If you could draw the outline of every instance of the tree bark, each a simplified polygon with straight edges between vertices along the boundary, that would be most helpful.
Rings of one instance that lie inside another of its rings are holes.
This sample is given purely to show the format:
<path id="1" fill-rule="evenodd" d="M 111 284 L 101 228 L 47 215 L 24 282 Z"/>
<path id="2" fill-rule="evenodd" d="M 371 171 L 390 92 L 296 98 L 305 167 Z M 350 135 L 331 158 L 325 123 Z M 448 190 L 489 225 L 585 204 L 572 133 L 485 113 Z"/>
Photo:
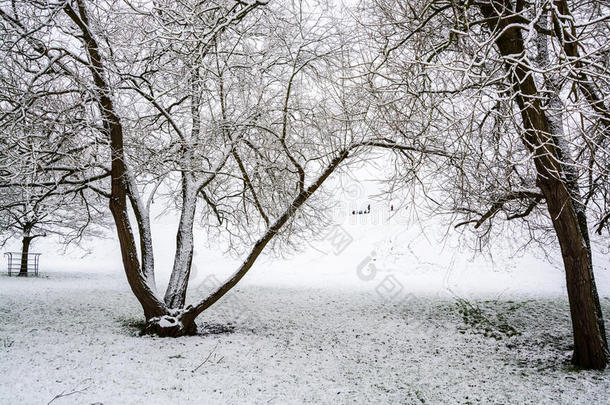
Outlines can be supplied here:
<path id="1" fill-rule="evenodd" d="M 586 227 L 582 227 L 582 220 L 578 214 L 574 196 L 570 193 L 559 151 L 550 131 L 548 119 L 540 103 L 541 98 L 533 78 L 533 73 L 525 59 L 524 41 L 519 27 L 509 24 L 508 19 L 515 14 L 511 0 L 490 0 L 489 2 L 479 3 L 479 8 L 486 19 L 489 27 L 493 32 L 500 33 L 494 40 L 500 54 L 504 57 L 515 99 L 520 109 L 524 128 L 521 140 L 532 153 L 537 172 L 537 184 L 544 194 L 548 209 L 560 246 L 564 264 L 574 337 L 573 364 L 584 368 L 601 369 L 606 367 L 609 355 L 599 300 L 595 283 Z"/>
<path id="2" fill-rule="evenodd" d="M 176 238 L 176 249 L 173 267 L 170 279 L 164 299 L 166 305 L 170 308 L 183 308 L 185 303 L 193 256 L 193 227 L 197 204 L 198 185 L 192 173 L 194 162 L 192 150 L 183 147 L 182 158 L 184 164 L 181 176 L 182 194 L 182 202 L 181 213 Z M 182 138 L 182 142 L 198 142 L 201 134 L 201 120 L 200 116 L 201 98 L 201 78 L 199 74 L 199 61 L 197 57 L 191 67 L 192 71 L 190 78 L 190 102 L 191 130 L 190 139 Z"/>
<path id="3" fill-rule="evenodd" d="M 127 203 L 127 189 L 126 180 L 127 174 L 123 142 L 123 128 L 111 98 L 112 90 L 105 77 L 106 71 L 99 49 L 98 43 L 90 30 L 86 7 L 83 0 L 77 0 L 76 11 L 69 3 L 65 5 L 63 10 L 81 32 L 86 54 L 89 61 L 89 67 L 94 83 L 94 90 L 99 108 L 104 131 L 110 140 L 111 156 L 111 195 L 109 205 L 116 227 L 119 240 L 124 269 L 132 291 L 142 306 L 146 320 L 168 314 L 168 310 L 163 302 L 156 296 L 155 288 L 150 285 L 140 266 L 136 244 L 129 218 Z"/>
<path id="4" fill-rule="evenodd" d="M 177 309 L 184 307 L 192 263 L 194 238 L 193 240 L 193 228 L 196 210 L 196 195 L 197 191 L 195 182 L 188 173 L 183 173 L 182 184 L 182 201 L 181 214 L 176 239 L 176 249 L 173 268 L 164 300 L 166 305 L 170 308 Z"/>
<path id="5" fill-rule="evenodd" d="M 31 242 L 34 237 L 28 235 L 23 237 L 22 242 L 22 250 L 21 255 L 20 270 L 18 276 L 22 276 L 27 277 L 28 273 L 29 250 Z"/>
<path id="6" fill-rule="evenodd" d="M 182 334 L 194 333 L 196 326 L 193 319 L 186 322 L 173 322 L 182 311 L 178 309 L 173 309 L 157 296 L 154 278 L 154 268 L 152 252 L 152 238 L 150 234 L 150 222 L 130 173 L 125 157 L 123 127 L 112 98 L 112 88 L 108 80 L 108 72 L 104 64 L 98 43 L 90 27 L 87 8 L 84 0 L 64 3 L 63 10 L 79 32 L 78 37 L 84 42 L 84 52 L 87 57 L 89 70 L 93 80 L 92 89 L 98 106 L 104 132 L 110 141 L 111 159 L 111 192 L 109 205 L 114 219 L 119 240 L 124 269 L 132 291 L 140 303 L 150 327 L 154 329 L 157 322 L 159 335 L 176 336 Z M 261 0 L 240 3 L 241 8 L 233 8 L 227 18 L 217 23 L 207 36 L 208 43 L 229 26 L 238 22 L 253 9 L 268 2 Z M 136 243 L 129 217 L 127 202 L 128 196 L 136 216 L 142 251 L 142 267 L 140 263 Z M 192 240 L 191 248 L 183 251 L 180 261 L 187 264 L 189 268 L 192 257 Z M 169 300 L 172 303 L 180 302 L 182 307 L 185 298 L 178 296 Z M 188 271 L 185 283 L 177 283 L 185 292 L 188 282 Z M 201 186 L 204 182 L 196 188 L 195 195 Z M 214 179 L 214 173 L 207 181 Z M 193 108 L 198 104 L 194 103 Z"/>
<path id="7" fill-rule="evenodd" d="M 207 297 L 195 305 L 187 307 L 185 313 L 185 319 L 194 318 L 215 303 L 221 298 L 241 280 L 253 265 L 266 246 L 295 213 L 338 167 L 349 155 L 349 150 L 345 150 L 332 160 L 318 178 L 313 181 L 311 185 L 301 191 L 293 200 L 284 213 L 269 225 L 265 233 L 255 244 L 247 257 L 240 267 L 224 284 L 220 286 Z"/>
<path id="8" fill-rule="evenodd" d="M 204 299 L 194 305 L 190 305 L 183 309 L 175 311 L 175 315 L 158 317 L 149 320 L 142 333 L 173 337 L 191 334 L 196 332 L 195 320 L 199 314 L 217 302 L 239 282 L 251 268 L 266 246 L 295 213 L 324 182 L 349 155 L 349 150 L 345 150 L 329 163 L 325 169 L 310 186 L 298 193 L 283 213 L 270 225 L 262 236 L 254 245 L 245 260 L 233 275 Z"/>

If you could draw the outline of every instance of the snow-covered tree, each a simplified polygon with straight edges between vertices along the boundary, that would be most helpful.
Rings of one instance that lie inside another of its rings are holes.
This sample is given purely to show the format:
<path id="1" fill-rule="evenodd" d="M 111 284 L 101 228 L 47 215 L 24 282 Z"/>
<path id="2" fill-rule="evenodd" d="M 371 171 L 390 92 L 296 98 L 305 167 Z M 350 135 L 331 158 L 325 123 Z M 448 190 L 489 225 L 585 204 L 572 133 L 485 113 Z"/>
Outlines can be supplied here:
<path id="1" fill-rule="evenodd" d="M 344 37 L 339 31 L 340 25 L 326 16 L 326 3 L 301 2 L 267 5 L 265 1 L 95 2 L 76 0 L 57 3 L 17 1 L 18 7 L 3 7 L 2 20 L 21 36 L 20 46 L 31 48 L 47 65 L 63 70 L 82 93 L 87 110 L 87 128 L 98 133 L 109 145 L 107 154 L 98 156 L 99 166 L 109 165 L 111 177 L 110 207 L 117 230 L 125 272 L 132 290 L 142 306 L 147 321 L 146 332 L 167 336 L 177 336 L 196 332 L 195 318 L 239 282 L 268 244 L 275 242 L 288 244 L 307 229 L 325 208 L 325 202 L 314 194 L 350 155 L 367 145 L 360 130 L 364 117 L 351 114 L 361 100 L 344 77 Z M 193 225 L 200 217 L 211 236 L 221 235 L 232 250 L 245 252 L 245 258 L 232 277 L 197 303 L 185 305 L 193 251 Z M 176 253 L 170 281 L 163 297 L 157 292 L 149 205 L 158 192 L 168 190 L 179 213 Z M 15 22 L 24 16 L 34 31 Z M 40 41 L 48 45 L 35 47 Z"/>
<path id="2" fill-rule="evenodd" d="M 574 364 L 589 368 L 604 368 L 609 360 L 606 336 L 593 273 L 588 223 L 593 217 L 598 233 L 607 227 L 609 142 L 607 93 L 610 82 L 608 71 L 608 6 L 602 2 L 484 0 L 472 2 L 434 1 L 397 2 L 381 1 L 372 6 L 369 23 L 375 27 L 382 55 L 372 66 L 372 85 L 382 118 L 398 142 L 409 144 L 425 142 L 446 152 L 446 157 L 431 156 L 416 173 L 412 170 L 413 162 L 403 158 L 408 180 L 430 177 L 426 192 L 434 212 L 453 213 L 458 226 L 473 224 L 483 237 L 495 229 L 518 223 L 538 241 L 558 243 L 564 262 L 574 335 Z"/>
<path id="3" fill-rule="evenodd" d="M 0 129 L 3 134 L 0 141 L 0 226 L 2 245 L 14 238 L 22 238 L 20 274 L 27 275 L 30 244 L 37 236 L 56 235 L 66 244 L 79 242 L 85 232 L 93 232 L 98 225 L 103 225 L 106 214 L 101 210 L 99 193 L 103 193 L 101 181 L 110 175 L 108 171 L 97 165 L 94 158 L 99 142 L 83 120 L 83 105 L 80 90 L 66 79 L 66 66 L 58 62 L 55 66 L 40 56 L 40 50 L 46 46 L 43 42 L 31 40 L 24 46 L 21 31 L 36 28 L 29 19 L 12 18 L 2 10 L 2 17 L 0 53 L 3 61 L 0 71 Z"/>

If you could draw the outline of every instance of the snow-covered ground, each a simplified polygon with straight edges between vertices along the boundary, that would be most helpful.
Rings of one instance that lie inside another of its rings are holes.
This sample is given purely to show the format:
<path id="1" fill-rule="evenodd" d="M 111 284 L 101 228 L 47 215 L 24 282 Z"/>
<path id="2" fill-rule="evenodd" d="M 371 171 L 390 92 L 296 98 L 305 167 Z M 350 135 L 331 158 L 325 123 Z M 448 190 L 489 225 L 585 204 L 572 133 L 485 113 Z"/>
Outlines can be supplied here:
<path id="1" fill-rule="evenodd" d="M 60 394 L 78 393 L 56 399 L 53 404 L 125 404 L 330 403 L 607 403 L 610 381 L 609 372 L 576 372 L 569 367 L 571 337 L 567 303 L 563 295 L 532 298 L 505 296 L 498 300 L 471 300 L 483 312 L 468 311 L 465 323 L 458 303 L 448 297 L 419 292 L 396 301 L 382 298 L 375 290 L 343 288 L 338 283 L 325 286 L 275 285 L 251 278 L 199 320 L 213 330 L 229 327 L 232 331 L 175 339 L 138 337 L 136 325 L 142 317 L 120 274 L 50 273 L 47 278 L 31 279 L 0 278 L 0 331 L 0 404 L 46 404 Z M 603 300 L 605 314 L 610 313 L 610 302 L 606 294 Z M 505 333 L 507 324 L 519 334 Z"/>
<path id="2" fill-rule="evenodd" d="M 137 336 L 142 316 L 138 304 L 127 288 L 114 241 L 96 242 L 95 254 L 84 258 L 43 255 L 41 278 L 0 278 L 0 404 L 108 404 L 349 403 L 608 403 L 610 372 L 577 371 L 570 367 L 571 329 L 562 271 L 557 263 L 548 263 L 530 255 L 512 257 L 510 247 L 497 246 L 492 260 L 486 257 L 473 258 L 450 237 L 439 243 L 440 227 L 428 226 L 425 234 L 401 210 L 390 212 L 390 203 L 373 199 L 371 215 L 351 215 L 352 207 L 344 206 L 334 225 L 304 246 L 302 252 L 280 260 L 264 256 L 236 288 L 198 319 L 204 332 L 201 336 L 167 339 Z M 195 260 L 189 300 L 195 300 L 230 273 L 236 262 L 213 250 L 200 248 Z M 604 313 L 610 315 L 610 265 L 605 252 L 596 254 L 596 275 Z M 161 269 L 169 267 L 172 248 L 172 233 L 164 232 L 156 242 L 162 254 L 157 263 Z"/>

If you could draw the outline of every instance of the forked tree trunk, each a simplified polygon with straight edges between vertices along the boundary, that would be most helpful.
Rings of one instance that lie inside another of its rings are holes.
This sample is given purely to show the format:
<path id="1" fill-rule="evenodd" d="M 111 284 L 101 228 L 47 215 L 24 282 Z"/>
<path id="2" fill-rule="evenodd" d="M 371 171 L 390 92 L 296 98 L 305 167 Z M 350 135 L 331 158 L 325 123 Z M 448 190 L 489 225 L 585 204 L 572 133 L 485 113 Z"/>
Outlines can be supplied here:
<path id="1" fill-rule="evenodd" d="M 230 279 L 220 286 L 206 298 L 195 305 L 191 305 L 184 308 L 171 308 L 158 298 L 145 273 L 140 266 L 136 244 L 129 218 L 127 207 L 128 188 L 126 184 L 129 180 L 124 151 L 123 128 L 110 97 L 111 89 L 103 74 L 105 70 L 97 42 L 90 31 L 86 9 L 83 0 L 77 0 L 77 11 L 66 3 L 64 11 L 81 32 L 85 43 L 85 50 L 90 60 L 90 71 L 93 77 L 100 111 L 105 131 L 110 140 L 112 162 L 111 167 L 111 190 L 110 207 L 117 230 L 124 267 L 131 289 L 143 308 L 147 323 L 142 333 L 173 337 L 196 333 L 197 329 L 195 320 L 198 315 L 216 302 L 238 283 L 249 270 L 265 247 L 282 227 L 321 185 L 349 154 L 347 150 L 340 153 L 310 186 L 301 191 L 278 219 L 268 227 L 265 233 L 254 246 L 245 261 Z M 192 256 L 192 248 L 185 251 L 185 263 L 189 263 Z M 246 9 L 250 9 L 261 3 L 253 3 Z M 147 226 L 143 222 L 139 226 Z"/>
<path id="2" fill-rule="evenodd" d="M 537 172 L 537 184 L 544 194 L 551 219 L 560 245 L 565 271 L 574 338 L 573 364 L 585 368 L 602 369 L 606 367 L 608 360 L 608 350 L 602 314 L 594 278 L 586 225 L 582 223 L 584 212 L 579 214 L 575 200 L 579 196 L 571 195 L 566 179 L 564 167 L 560 159 L 562 152 L 558 150 L 550 132 L 549 122 L 540 102 L 541 97 L 533 79 L 533 73 L 526 62 L 513 62 L 519 58 L 525 56 L 524 43 L 520 28 L 515 25 L 510 26 L 510 20 L 515 14 L 511 0 L 489 0 L 488 4 L 480 4 L 479 7 L 492 32 L 502 33 L 494 40 L 501 55 L 506 58 L 506 65 L 510 78 L 514 96 L 520 109 L 524 127 L 524 131 L 521 136 L 526 147 L 532 151 Z"/>
<path id="3" fill-rule="evenodd" d="M 341 152 L 309 186 L 296 195 L 283 213 L 272 223 L 268 226 L 266 231 L 254 245 L 245 260 L 233 275 L 205 298 L 196 304 L 177 311 L 175 315 L 158 317 L 149 320 L 143 332 L 147 334 L 156 334 L 160 336 L 168 336 L 175 337 L 191 333 L 196 330 L 195 321 L 198 315 L 218 301 L 240 281 L 251 268 L 266 246 L 297 211 L 349 155 L 349 150 Z"/>
<path id="4" fill-rule="evenodd" d="M 135 239 L 128 212 L 127 199 L 128 194 L 137 217 L 144 212 L 139 212 L 138 199 L 134 194 L 137 190 L 128 185 L 130 181 L 125 158 L 124 147 L 123 128 L 111 97 L 112 89 L 107 81 L 107 74 L 98 44 L 90 28 L 86 3 L 82 0 L 75 0 L 75 8 L 72 2 L 66 3 L 62 9 L 79 31 L 85 46 L 84 49 L 89 63 L 88 67 L 93 79 L 95 95 L 105 134 L 110 139 L 111 163 L 111 193 L 109 205 L 115 222 L 125 272 L 132 291 L 142 306 L 148 326 L 143 332 L 156 333 L 161 336 L 179 336 L 196 332 L 195 316 L 182 316 L 190 307 L 183 310 L 170 308 L 157 295 L 154 284 L 152 255 L 152 245 L 148 217 L 140 217 L 138 228 L 140 235 L 144 265 L 141 268 Z M 234 11 L 211 35 L 215 36 L 229 25 L 240 21 L 245 15 L 265 2 L 254 1 L 250 3 L 243 3 L 241 8 Z M 189 263 L 191 254 L 187 251 L 185 263 Z"/>

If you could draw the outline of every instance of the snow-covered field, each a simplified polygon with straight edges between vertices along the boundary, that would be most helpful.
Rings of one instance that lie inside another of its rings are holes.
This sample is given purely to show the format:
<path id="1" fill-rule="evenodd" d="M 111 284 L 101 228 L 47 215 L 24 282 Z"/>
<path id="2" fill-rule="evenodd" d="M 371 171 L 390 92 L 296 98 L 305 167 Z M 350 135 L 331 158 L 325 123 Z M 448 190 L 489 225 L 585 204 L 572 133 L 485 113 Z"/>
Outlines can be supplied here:
<path id="1" fill-rule="evenodd" d="M 210 334 L 173 340 L 136 336 L 140 313 L 120 274 L 52 273 L 49 278 L 31 279 L 1 278 L 0 329 L 0 404 L 46 404 L 58 395 L 76 393 L 56 399 L 53 404 L 123 404 L 334 403 L 607 403 L 610 390 L 610 373 L 574 371 L 568 364 L 571 340 L 567 304 L 563 297 L 505 297 L 497 301 L 470 301 L 489 316 L 488 321 L 465 323 L 455 300 L 422 293 L 398 302 L 389 302 L 371 290 L 334 287 L 265 286 L 248 282 L 200 319 L 203 325 L 230 327 L 231 331 L 213 330 Z M 509 337 L 501 332 L 506 324 L 520 334 Z M 605 313 L 610 313 L 610 300 L 603 299 Z M 484 337 L 486 327 L 498 336 Z M 236 301 L 243 311 L 236 313 Z M 502 314 L 501 323 L 493 313 Z"/>
<path id="2" fill-rule="evenodd" d="M 472 261 L 466 252 L 448 242 L 438 243 L 433 235 L 426 241 L 420 229 L 378 202 L 373 210 L 384 215 L 346 216 L 298 254 L 283 259 L 261 258 L 240 285 L 198 319 L 204 333 L 199 336 L 170 339 L 137 336 L 142 315 L 116 260 L 116 246 L 97 250 L 98 259 L 62 259 L 47 255 L 42 278 L 0 278 L 0 404 L 125 404 L 342 403 L 520 403 L 608 403 L 610 372 L 575 371 L 570 365 L 571 331 L 563 275 L 557 264 L 550 264 L 530 256 L 512 257 L 500 248 L 493 262 L 483 257 Z M 196 258 L 189 300 L 198 298 L 233 269 L 234 263 L 216 252 L 201 250 Z M 605 315 L 610 314 L 610 271 L 606 253 L 596 256 L 597 280 Z"/>

